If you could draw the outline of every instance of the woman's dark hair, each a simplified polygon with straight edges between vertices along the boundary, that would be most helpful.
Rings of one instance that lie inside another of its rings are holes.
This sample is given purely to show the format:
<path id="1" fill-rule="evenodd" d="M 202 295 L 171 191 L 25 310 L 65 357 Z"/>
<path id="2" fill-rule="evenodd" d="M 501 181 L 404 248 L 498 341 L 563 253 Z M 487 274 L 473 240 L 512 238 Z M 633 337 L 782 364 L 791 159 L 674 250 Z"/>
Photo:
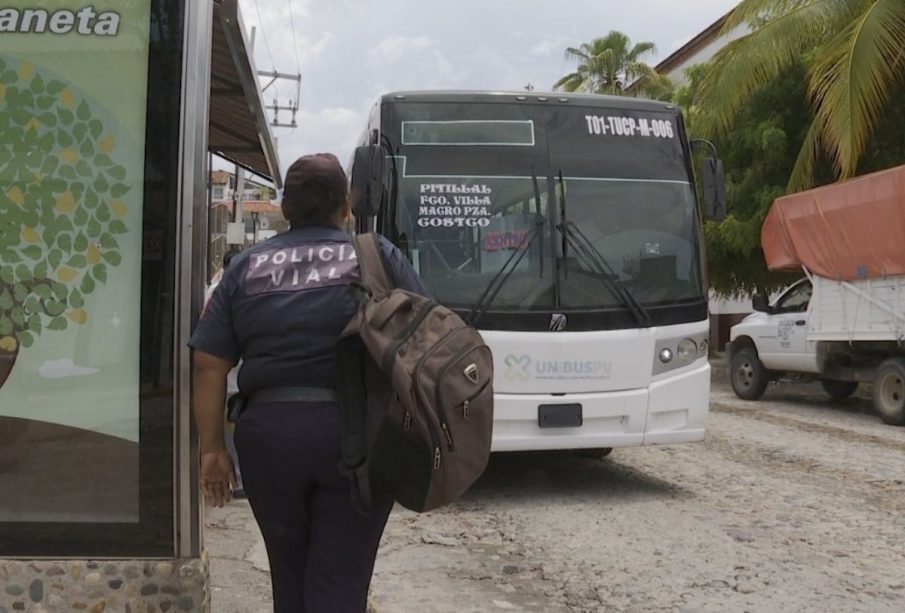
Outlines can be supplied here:
<path id="1" fill-rule="evenodd" d="M 288 170 L 285 181 L 282 208 L 284 215 L 293 227 L 308 225 L 322 225 L 332 223 L 347 200 L 347 184 L 345 174 L 336 157 L 331 154 L 317 154 L 300 157 Z"/>

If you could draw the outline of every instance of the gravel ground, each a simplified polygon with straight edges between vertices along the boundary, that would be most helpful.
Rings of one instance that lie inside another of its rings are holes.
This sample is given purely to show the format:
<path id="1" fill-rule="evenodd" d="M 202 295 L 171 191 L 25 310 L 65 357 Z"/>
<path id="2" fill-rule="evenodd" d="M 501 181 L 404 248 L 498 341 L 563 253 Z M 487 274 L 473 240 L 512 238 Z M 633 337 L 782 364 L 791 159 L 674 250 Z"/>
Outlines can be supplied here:
<path id="1" fill-rule="evenodd" d="M 869 413 L 869 402 L 862 397 L 831 404 L 815 385 L 772 386 L 760 403 L 738 400 L 727 386 L 714 386 L 707 439 L 703 443 L 670 447 L 616 449 L 606 460 L 581 458 L 568 453 L 495 454 L 484 477 L 462 501 L 441 511 L 420 515 L 401 510 L 393 512 L 380 551 L 371 595 L 378 613 L 466 613 L 474 611 L 681 611 L 686 612 L 775 611 L 905 611 L 905 429 L 886 426 Z M 266 555 L 246 503 L 238 500 L 224 509 L 207 511 L 207 544 L 212 560 L 214 613 L 244 613 L 270 610 Z"/>
<path id="2" fill-rule="evenodd" d="M 447 509 L 424 515 L 395 511 L 388 526 L 373 585 L 374 601 L 383 612 L 554 611 L 905 611 L 905 429 L 886 426 L 869 413 L 869 403 L 861 397 L 830 404 L 816 386 L 788 385 L 772 387 L 761 402 L 739 401 L 727 387 L 715 386 L 708 435 L 705 443 L 670 447 L 617 449 L 605 460 L 584 459 L 565 453 L 496 454 L 483 478 L 463 501 Z"/>

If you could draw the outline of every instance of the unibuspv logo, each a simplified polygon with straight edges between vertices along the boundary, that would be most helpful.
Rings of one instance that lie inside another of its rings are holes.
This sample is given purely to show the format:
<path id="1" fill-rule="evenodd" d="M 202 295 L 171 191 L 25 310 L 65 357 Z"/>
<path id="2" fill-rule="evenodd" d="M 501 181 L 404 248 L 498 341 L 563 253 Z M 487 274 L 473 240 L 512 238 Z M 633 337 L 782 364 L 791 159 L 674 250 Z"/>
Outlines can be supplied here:
<path id="1" fill-rule="evenodd" d="M 603 380 L 611 378 L 612 362 L 585 360 L 537 360 L 526 354 L 519 355 L 509 354 L 504 359 L 504 377 L 510 381 L 535 379 L 542 380 L 586 379 Z"/>
<path id="2" fill-rule="evenodd" d="M 504 375 L 506 379 L 511 381 L 518 380 L 527 380 L 531 378 L 532 374 L 530 370 L 533 361 L 530 356 L 525 354 L 518 356 L 509 353 L 504 359 L 505 370 Z"/>

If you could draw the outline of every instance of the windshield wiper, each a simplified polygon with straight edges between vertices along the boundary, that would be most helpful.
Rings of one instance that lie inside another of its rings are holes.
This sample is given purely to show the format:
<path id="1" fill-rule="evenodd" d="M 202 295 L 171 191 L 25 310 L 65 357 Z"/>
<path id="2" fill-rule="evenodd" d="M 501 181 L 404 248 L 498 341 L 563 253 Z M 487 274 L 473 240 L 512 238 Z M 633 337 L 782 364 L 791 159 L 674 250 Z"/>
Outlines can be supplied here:
<path id="1" fill-rule="evenodd" d="M 544 223 L 540 208 L 540 194 L 537 177 L 532 168 L 532 180 L 535 198 L 536 228 L 539 232 Z M 543 279 L 545 257 L 543 245 L 539 251 L 539 277 Z"/>
<path id="2" fill-rule="evenodd" d="M 646 310 L 634 297 L 614 272 L 600 252 L 575 224 L 568 220 L 566 216 L 565 188 L 561 169 L 558 174 L 560 197 L 560 223 L 557 227 L 563 235 L 563 248 L 564 268 L 567 276 L 568 266 L 566 259 L 568 252 L 568 246 L 571 244 L 585 265 L 602 280 L 610 293 L 622 301 L 635 318 L 639 324 L 646 327 L 651 325 L 651 319 L 649 314 Z"/>
<path id="3" fill-rule="evenodd" d="M 565 193 L 564 180 L 563 182 L 562 170 L 558 171 L 559 199 L 560 218 L 561 224 L 567 224 Z M 568 277 L 568 248 L 569 242 L 565 232 L 562 232 L 563 273 L 566 280 Z"/>
<path id="4" fill-rule="evenodd" d="M 481 317 L 491 304 L 537 238 L 542 235 L 544 224 L 543 218 L 539 218 L 530 234 L 526 233 L 516 248 L 503 265 L 490 281 L 465 318 L 466 322 L 472 326 L 477 327 Z"/>
<path id="5" fill-rule="evenodd" d="M 648 328 L 651 324 L 651 318 L 648 312 L 633 296 L 592 243 L 578 228 L 575 224 L 569 221 L 563 221 L 558 227 L 587 267 L 602 280 L 609 291 L 623 302 L 641 326 Z"/>

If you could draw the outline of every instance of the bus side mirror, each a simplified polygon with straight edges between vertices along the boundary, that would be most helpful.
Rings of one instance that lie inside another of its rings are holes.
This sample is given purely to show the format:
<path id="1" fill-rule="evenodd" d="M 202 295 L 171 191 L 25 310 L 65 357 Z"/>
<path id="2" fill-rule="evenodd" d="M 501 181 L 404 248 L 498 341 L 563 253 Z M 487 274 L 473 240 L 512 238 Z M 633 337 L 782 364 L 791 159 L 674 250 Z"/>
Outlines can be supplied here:
<path id="1" fill-rule="evenodd" d="M 725 191 L 725 175 L 723 163 L 719 158 L 705 158 L 702 176 L 702 188 L 704 201 L 705 215 L 707 219 L 718 221 L 725 219 L 728 209 Z"/>
<path id="2" fill-rule="evenodd" d="M 353 212 L 358 218 L 366 218 L 377 214 L 382 200 L 385 169 L 385 160 L 378 147 L 372 145 L 357 147 L 354 152 L 351 176 L 350 199 Z"/>

